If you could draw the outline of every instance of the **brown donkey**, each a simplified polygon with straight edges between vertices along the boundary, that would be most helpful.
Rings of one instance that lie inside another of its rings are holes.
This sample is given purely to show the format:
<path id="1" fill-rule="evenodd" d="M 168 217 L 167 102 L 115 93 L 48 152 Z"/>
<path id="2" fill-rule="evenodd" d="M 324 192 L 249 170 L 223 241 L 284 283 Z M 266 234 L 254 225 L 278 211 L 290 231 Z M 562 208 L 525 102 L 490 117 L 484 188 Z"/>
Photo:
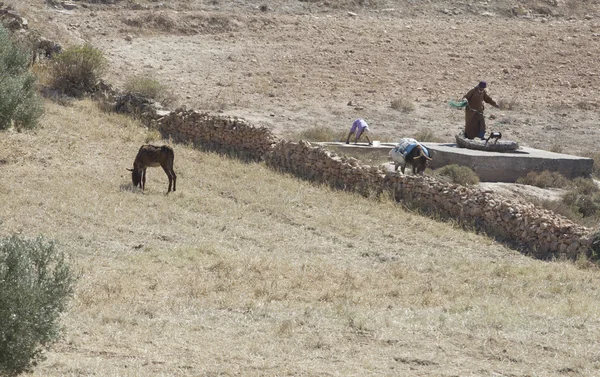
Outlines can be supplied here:
<path id="1" fill-rule="evenodd" d="M 165 145 L 161 146 L 147 145 L 142 145 L 138 152 L 133 164 L 133 169 L 126 169 L 132 172 L 132 182 L 135 187 L 139 187 L 144 191 L 146 178 L 146 168 L 161 166 L 167 175 L 169 180 L 169 184 L 167 194 L 171 191 L 171 186 L 175 192 L 176 190 L 176 175 L 173 169 L 174 156 L 174 152 L 172 148 Z"/>

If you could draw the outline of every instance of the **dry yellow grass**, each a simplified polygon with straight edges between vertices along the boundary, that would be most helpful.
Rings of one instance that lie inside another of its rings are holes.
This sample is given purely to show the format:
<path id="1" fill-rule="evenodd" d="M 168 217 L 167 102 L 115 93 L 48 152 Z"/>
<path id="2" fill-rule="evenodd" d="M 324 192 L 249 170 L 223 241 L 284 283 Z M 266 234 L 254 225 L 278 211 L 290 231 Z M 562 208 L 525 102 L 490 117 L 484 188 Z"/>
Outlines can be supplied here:
<path id="1" fill-rule="evenodd" d="M 484 237 L 408 213 L 389 201 L 375 201 L 313 185 L 269 171 L 263 164 L 246 164 L 174 144 L 178 191 L 165 196 L 167 180 L 161 169 L 149 169 L 146 193 L 133 190 L 127 170 L 141 144 L 157 136 L 127 118 L 98 112 L 92 103 L 84 101 L 65 108 L 48 102 L 42 129 L 25 133 L 4 132 L 0 141 L 0 235 L 18 232 L 31 236 L 42 234 L 55 239 L 81 273 L 73 302 L 63 319 L 66 329 L 65 338 L 48 353 L 48 360 L 37 367 L 33 376 L 104 376 L 329 375 L 352 376 L 379 375 L 459 376 L 518 375 L 598 375 L 600 308 L 598 271 L 584 262 L 537 262 Z"/>

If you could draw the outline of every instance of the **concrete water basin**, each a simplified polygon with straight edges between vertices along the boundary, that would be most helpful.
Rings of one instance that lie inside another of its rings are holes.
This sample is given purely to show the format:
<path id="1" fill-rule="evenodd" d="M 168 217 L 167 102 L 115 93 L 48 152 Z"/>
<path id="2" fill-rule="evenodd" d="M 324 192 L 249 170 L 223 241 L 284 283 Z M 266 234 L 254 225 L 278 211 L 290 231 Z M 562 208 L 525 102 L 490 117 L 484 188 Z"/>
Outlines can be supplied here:
<path id="1" fill-rule="evenodd" d="M 540 172 L 546 170 L 558 172 L 570 179 L 578 177 L 591 175 L 594 163 L 594 159 L 552 152 L 526 147 L 520 147 L 517 151 L 507 152 L 491 152 L 461 148 L 453 143 L 435 143 L 426 142 L 421 143 L 432 152 L 433 156 L 430 167 L 434 169 L 453 164 L 469 167 L 477 174 L 482 182 L 515 182 L 518 178 L 526 176 L 531 171 Z M 389 152 L 397 143 L 382 143 L 377 147 L 370 146 L 366 143 L 350 144 L 331 142 L 333 143 L 318 143 L 326 147 L 330 146 L 335 147 L 342 152 L 347 151 L 356 154 L 379 154 L 387 157 Z M 389 169 L 393 170 L 393 164 L 388 164 Z"/>

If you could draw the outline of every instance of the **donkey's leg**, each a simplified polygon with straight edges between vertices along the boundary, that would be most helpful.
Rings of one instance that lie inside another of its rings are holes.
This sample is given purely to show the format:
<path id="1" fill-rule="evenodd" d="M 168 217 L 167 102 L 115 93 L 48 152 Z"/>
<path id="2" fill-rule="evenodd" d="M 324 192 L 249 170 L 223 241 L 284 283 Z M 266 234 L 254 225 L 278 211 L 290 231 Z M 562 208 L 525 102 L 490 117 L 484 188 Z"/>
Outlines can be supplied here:
<path id="1" fill-rule="evenodd" d="M 177 177 L 173 169 L 171 167 L 171 172 L 173 180 L 173 191 L 176 191 L 176 179 Z"/>
<path id="2" fill-rule="evenodd" d="M 172 174 L 168 167 L 161 165 L 161 166 L 163 169 L 168 178 L 169 182 L 167 194 L 170 192 L 171 192 L 172 182 L 173 184 L 173 179 Z"/>

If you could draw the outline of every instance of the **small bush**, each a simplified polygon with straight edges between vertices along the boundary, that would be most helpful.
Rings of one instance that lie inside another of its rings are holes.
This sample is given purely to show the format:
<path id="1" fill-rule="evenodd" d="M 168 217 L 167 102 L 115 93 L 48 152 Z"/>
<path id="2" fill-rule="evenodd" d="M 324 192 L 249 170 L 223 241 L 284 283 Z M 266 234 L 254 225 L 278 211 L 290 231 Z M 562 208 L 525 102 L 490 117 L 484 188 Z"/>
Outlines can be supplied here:
<path id="1" fill-rule="evenodd" d="M 441 142 L 440 138 L 437 137 L 432 131 L 428 130 L 425 130 L 418 132 L 414 137 L 417 141 L 422 142 Z"/>
<path id="2" fill-rule="evenodd" d="M 462 185 L 475 185 L 479 184 L 479 178 L 472 169 L 465 166 L 461 166 L 454 164 L 450 164 L 452 165 L 447 165 L 435 171 L 437 174 L 444 177 L 448 177 L 451 181 L 451 182 Z"/>
<path id="3" fill-rule="evenodd" d="M 94 92 L 101 77 L 107 68 L 107 61 L 102 51 L 88 44 L 84 44 L 86 45 L 70 47 L 66 49 L 60 54 L 56 56 L 51 68 L 52 84 L 53 88 L 58 90 L 65 94 L 77 97 Z"/>
<path id="4" fill-rule="evenodd" d="M 592 158 L 594 161 L 593 169 L 591 174 L 597 178 L 600 178 L 600 152 L 594 152 L 592 153 L 588 153 L 587 152 L 586 157 Z"/>
<path id="5" fill-rule="evenodd" d="M 580 177 L 572 180 L 570 184 L 572 190 L 579 194 L 584 195 L 591 195 L 596 194 L 600 192 L 600 190 L 593 180 Z"/>
<path id="6" fill-rule="evenodd" d="M 562 215 L 579 224 L 590 227 L 597 227 L 600 220 L 600 190 L 592 180 L 583 178 L 578 178 L 568 182 L 562 187 L 568 190 L 562 197 L 561 200 L 532 200 L 533 203 L 556 213 Z"/>
<path id="7" fill-rule="evenodd" d="M 562 153 L 563 151 L 563 149 L 561 145 L 557 144 L 553 144 L 550 149 L 550 152 L 558 153 Z"/>
<path id="8" fill-rule="evenodd" d="M 125 84 L 124 88 L 126 92 L 143 96 L 159 102 L 165 106 L 171 106 L 175 101 L 175 95 L 164 85 L 155 79 L 146 75 L 137 75 L 129 78 Z"/>
<path id="9" fill-rule="evenodd" d="M 592 236 L 592 247 L 591 245 L 592 251 L 592 258 L 596 259 L 600 259 L 600 230 L 597 230 Z"/>
<path id="10" fill-rule="evenodd" d="M 6 29 L 0 25 L 0 130 L 9 128 L 13 125 L 19 128 L 32 128 L 36 126 L 38 120 L 43 112 L 43 105 L 37 91 L 36 76 L 27 69 L 30 62 L 30 55 L 13 43 Z"/>
<path id="11" fill-rule="evenodd" d="M 505 110 L 515 110 L 518 106 L 517 107 L 517 102 L 513 99 L 509 99 L 511 100 L 499 100 L 497 103 L 500 109 Z"/>
<path id="12" fill-rule="evenodd" d="M 570 206 L 573 210 L 584 218 L 595 218 L 600 217 L 600 190 L 597 186 L 591 179 L 577 178 L 571 182 L 569 191 L 563 196 L 562 200 L 566 205 Z"/>
<path id="13" fill-rule="evenodd" d="M 534 186 L 542 188 L 564 188 L 569 185 L 569 181 L 561 174 L 557 172 L 552 171 L 545 171 L 539 172 L 530 172 L 524 177 L 517 179 L 516 183 Z"/>
<path id="14" fill-rule="evenodd" d="M 412 102 L 407 99 L 403 98 L 399 98 L 401 99 L 396 99 L 391 101 L 391 108 L 402 112 L 407 113 L 411 112 L 415 110 L 415 106 Z"/>
<path id="15" fill-rule="evenodd" d="M 556 213 L 564 216 L 579 224 L 590 227 L 597 227 L 600 220 L 600 190 L 591 179 L 577 178 L 568 182 L 565 186 L 568 190 L 559 201 L 544 200 L 534 201 L 534 203 L 539 205 Z"/>
<path id="16" fill-rule="evenodd" d="M 63 254 L 55 249 L 54 244 L 45 242 L 40 238 L 33 240 L 24 240 L 15 235 L 9 238 L 0 239 L 0 375 L 16 375 L 29 369 L 42 359 L 42 351 L 57 339 L 60 328 L 58 324 L 59 314 L 65 310 L 67 300 L 72 294 L 74 278 Z"/>

